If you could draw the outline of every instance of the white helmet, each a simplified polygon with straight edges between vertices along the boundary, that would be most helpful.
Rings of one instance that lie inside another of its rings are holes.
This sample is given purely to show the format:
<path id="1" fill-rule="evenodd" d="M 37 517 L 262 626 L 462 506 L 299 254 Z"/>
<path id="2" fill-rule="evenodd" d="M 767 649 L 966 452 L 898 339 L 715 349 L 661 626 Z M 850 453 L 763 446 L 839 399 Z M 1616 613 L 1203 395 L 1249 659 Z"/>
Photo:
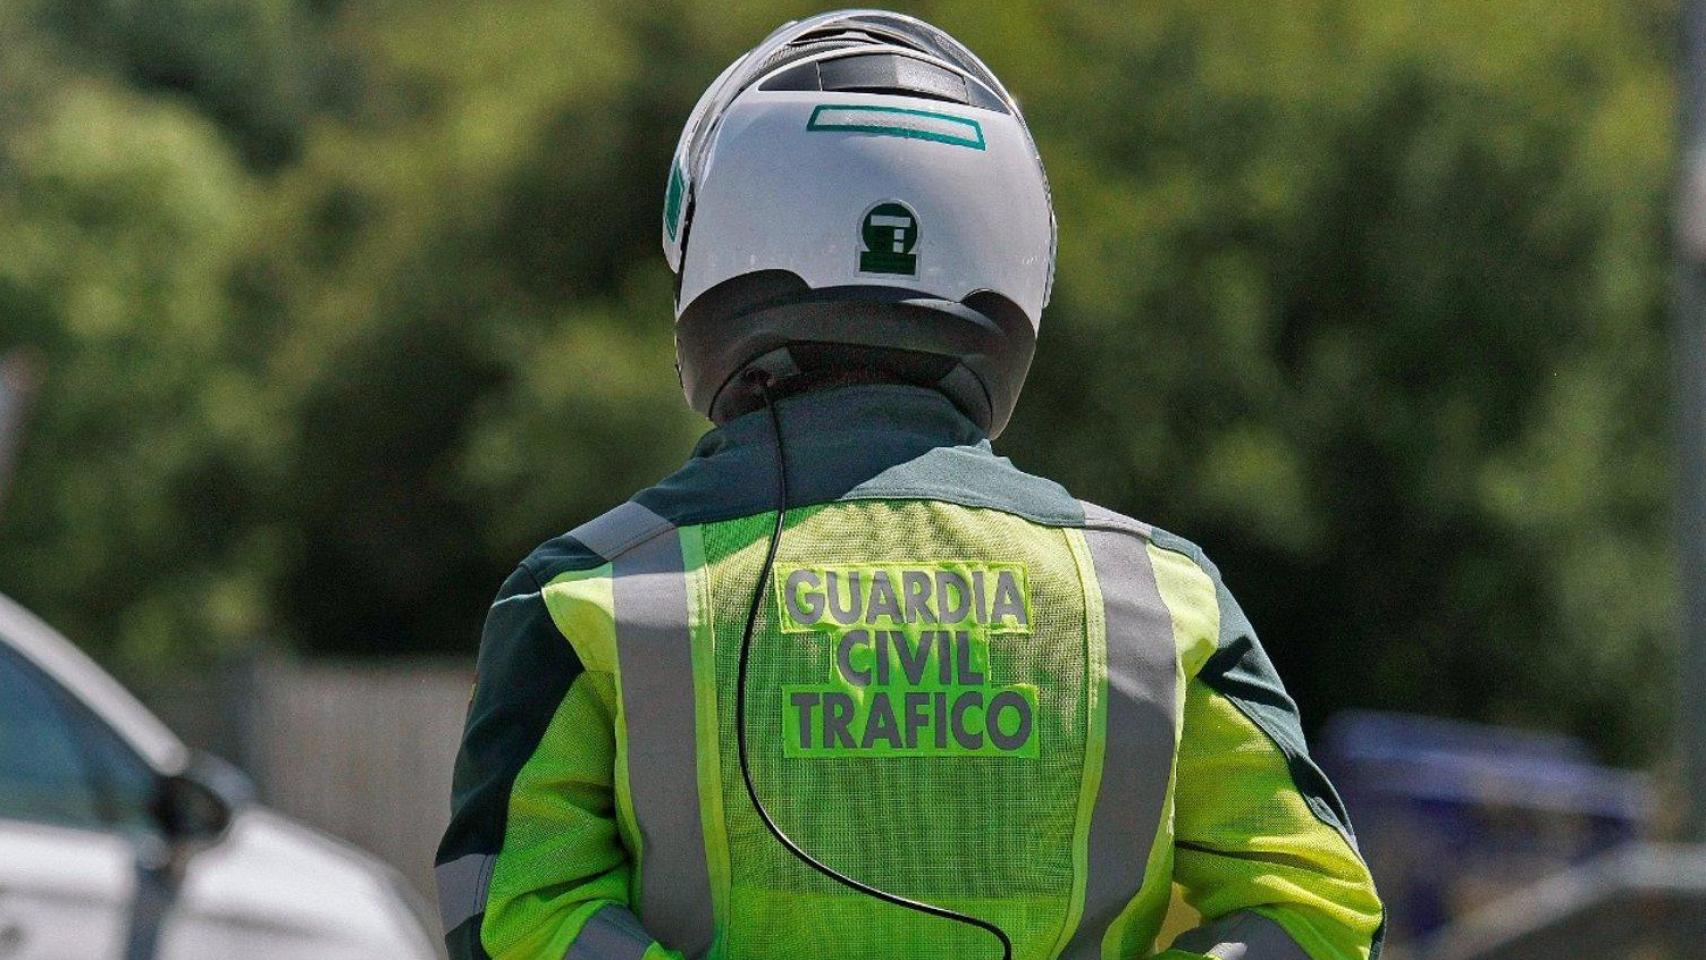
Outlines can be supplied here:
<path id="1" fill-rule="evenodd" d="M 1036 147 L 1014 101 L 985 65 L 949 35 L 914 18 L 879 10 L 833 12 L 786 24 L 725 70 L 703 95 L 687 122 L 672 163 L 663 212 L 663 246 L 676 279 L 677 363 L 690 406 L 718 422 L 756 406 L 742 373 L 756 367 L 776 378 L 818 370 L 868 368 L 940 389 L 993 436 L 1005 427 L 1028 369 L 1054 270 L 1055 226 L 1047 182 Z"/>

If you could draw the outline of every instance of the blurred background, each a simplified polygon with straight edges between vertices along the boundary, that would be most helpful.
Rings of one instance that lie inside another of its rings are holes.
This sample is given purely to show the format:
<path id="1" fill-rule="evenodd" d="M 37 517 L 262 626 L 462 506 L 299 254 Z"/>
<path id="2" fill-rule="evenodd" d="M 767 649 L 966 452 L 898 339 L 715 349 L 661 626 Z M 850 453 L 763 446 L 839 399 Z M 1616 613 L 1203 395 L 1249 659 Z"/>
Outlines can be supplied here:
<path id="1" fill-rule="evenodd" d="M 997 450 L 1085 496 L 1201 542 L 1242 599 L 1346 793 L 1393 911 L 1394 957 L 1480 904 L 1634 840 L 1675 835 L 1678 609 L 1670 306 L 1672 189 L 1679 173 L 1677 0 L 1148 0 L 1142 1 L 895 3 L 944 27 L 977 51 L 1023 102 L 1053 183 L 1060 233 L 1058 279 L 1027 393 Z M 0 22 L 0 586 L 119 676 L 186 738 L 247 768 L 272 804 L 385 856 L 425 886 L 484 608 L 519 556 L 673 470 L 705 425 L 685 408 L 672 369 L 670 280 L 657 245 L 666 166 L 687 110 L 720 68 L 779 23 L 823 4 L 604 0 L 6 0 Z"/>

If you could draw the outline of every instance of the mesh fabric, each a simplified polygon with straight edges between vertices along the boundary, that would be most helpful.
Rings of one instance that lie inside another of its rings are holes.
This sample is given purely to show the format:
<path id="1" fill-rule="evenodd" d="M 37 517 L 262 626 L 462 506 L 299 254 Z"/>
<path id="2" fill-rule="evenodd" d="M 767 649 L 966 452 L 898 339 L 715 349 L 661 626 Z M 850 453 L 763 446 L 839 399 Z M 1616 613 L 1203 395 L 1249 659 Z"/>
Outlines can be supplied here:
<path id="1" fill-rule="evenodd" d="M 1183 736 L 1178 761 L 1175 877 L 1184 888 L 1186 901 L 1207 919 L 1262 905 L 1285 904 L 1272 915 L 1311 956 L 1363 960 L 1383 913 L 1366 867 L 1338 830 L 1319 819 L 1296 788 L 1282 752 L 1235 704 L 1195 679 L 1189 685 L 1185 703 Z"/>
<path id="2" fill-rule="evenodd" d="M 1072 905 L 1074 825 L 1082 782 L 1087 719 L 1085 592 L 1064 533 L 1000 512 L 927 501 L 863 501 L 792 510 L 776 564 L 1021 564 L 1028 572 L 1032 632 L 991 636 L 988 673 L 996 684 L 1035 685 L 1037 757 L 987 756 L 785 757 L 783 750 L 783 684 L 822 683 L 834 659 L 834 637 L 824 633 L 782 633 L 777 605 L 767 597 L 755 626 L 747 695 L 750 760 L 759 791 L 777 823 L 815 857 L 846 874 L 889 891 L 988 919 L 1010 934 L 1017 958 L 1047 958 L 1057 944 Z M 723 956 L 732 960 L 886 958 L 996 957 L 1000 948 L 987 932 L 893 906 L 846 889 L 793 858 L 768 834 L 746 797 L 737 759 L 734 723 L 739 641 L 773 517 L 763 515 L 709 525 L 703 530 L 715 636 L 721 778 L 732 877 Z"/>
<path id="3" fill-rule="evenodd" d="M 481 935 L 484 948 L 493 956 L 560 956 L 585 919 L 602 904 L 587 905 L 590 900 L 626 900 L 629 884 L 627 859 L 618 838 L 611 798 L 614 737 L 592 740 L 587 732 L 613 730 L 616 695 L 611 674 L 589 671 L 576 678 L 555 713 L 537 749 L 516 778 L 507 819 L 504 844 L 492 875 Z M 580 866 L 581 876 L 565 878 L 564 864 Z"/>

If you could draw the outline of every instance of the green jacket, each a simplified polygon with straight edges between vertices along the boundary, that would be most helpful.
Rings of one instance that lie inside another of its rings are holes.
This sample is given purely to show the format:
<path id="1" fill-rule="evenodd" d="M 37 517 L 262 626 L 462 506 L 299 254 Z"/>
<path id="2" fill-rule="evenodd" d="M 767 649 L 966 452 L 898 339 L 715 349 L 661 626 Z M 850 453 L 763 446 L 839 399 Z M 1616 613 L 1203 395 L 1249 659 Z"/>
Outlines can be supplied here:
<path id="1" fill-rule="evenodd" d="M 847 387 L 780 401 L 790 489 L 786 533 L 755 629 L 746 701 L 753 776 L 777 823 L 819 859 L 864 882 L 999 923 L 1023 960 L 1152 957 L 1175 884 L 1206 922 L 1178 938 L 1160 957 L 1365 958 L 1378 956 L 1383 912 L 1338 797 L 1308 755 L 1294 705 L 1218 573 L 1193 543 L 1073 498 L 1055 483 L 1018 471 L 939 393 L 907 387 Z M 745 793 L 734 745 L 735 670 L 742 629 L 774 517 L 775 466 L 767 414 L 758 412 L 710 432 L 681 471 L 602 517 L 538 547 L 505 583 L 489 614 L 455 778 L 452 819 L 437 856 L 441 906 L 452 960 L 875 958 L 998 957 L 988 933 L 865 898 L 813 873 L 766 834 Z"/>

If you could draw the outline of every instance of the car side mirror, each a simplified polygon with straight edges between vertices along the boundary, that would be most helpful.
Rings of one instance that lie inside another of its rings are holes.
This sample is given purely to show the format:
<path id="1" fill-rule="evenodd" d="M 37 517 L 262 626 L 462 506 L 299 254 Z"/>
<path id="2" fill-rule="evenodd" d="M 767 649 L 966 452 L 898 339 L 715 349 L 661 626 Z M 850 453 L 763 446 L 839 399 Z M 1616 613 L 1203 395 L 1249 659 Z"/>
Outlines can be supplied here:
<path id="1" fill-rule="evenodd" d="M 183 771 L 162 777 L 157 786 L 152 810 L 165 840 L 174 844 L 217 839 L 230 825 L 236 812 L 254 801 L 254 787 L 245 775 L 230 764 L 209 755 L 197 755 Z"/>

